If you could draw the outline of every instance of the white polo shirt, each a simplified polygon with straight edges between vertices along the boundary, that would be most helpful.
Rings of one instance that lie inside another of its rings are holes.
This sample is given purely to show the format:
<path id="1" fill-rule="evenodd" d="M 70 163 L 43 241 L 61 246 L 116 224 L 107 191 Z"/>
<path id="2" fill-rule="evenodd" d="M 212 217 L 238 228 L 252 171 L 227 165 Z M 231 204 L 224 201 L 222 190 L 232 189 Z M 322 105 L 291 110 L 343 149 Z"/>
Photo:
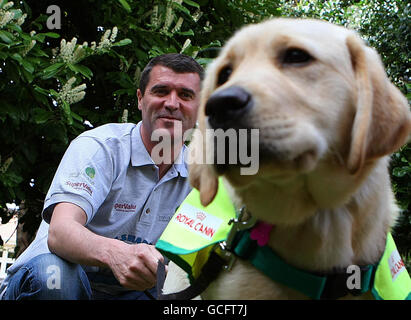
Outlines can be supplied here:
<path id="1" fill-rule="evenodd" d="M 8 270 L 8 276 L 12 275 L 26 262 L 37 255 L 49 252 L 47 242 L 49 223 L 54 206 L 60 202 L 69 202 L 80 206 L 85 212 L 87 216 L 86 228 L 99 235 L 124 241 L 130 243 L 142 243 L 155 244 L 177 208 L 182 202 L 191 190 L 188 180 L 187 166 L 184 159 L 187 150 L 184 145 L 177 159 L 165 175 L 159 181 L 159 170 L 148 153 L 142 141 L 140 131 L 141 121 L 137 124 L 107 124 L 85 132 L 72 141 L 64 155 L 54 177 L 50 188 L 46 196 L 43 211 L 43 218 L 35 239 L 31 244 Z M 7 277 L 4 282 L 3 287 L 7 282 Z"/>

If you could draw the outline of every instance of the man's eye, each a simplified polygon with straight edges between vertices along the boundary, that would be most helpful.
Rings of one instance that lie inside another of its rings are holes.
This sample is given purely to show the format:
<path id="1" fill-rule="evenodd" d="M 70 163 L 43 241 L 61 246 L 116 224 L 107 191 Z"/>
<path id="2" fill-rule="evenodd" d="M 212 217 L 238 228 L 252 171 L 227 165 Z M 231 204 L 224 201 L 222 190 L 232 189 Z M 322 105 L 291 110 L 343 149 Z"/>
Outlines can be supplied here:
<path id="1" fill-rule="evenodd" d="M 154 94 L 158 96 L 163 96 L 168 94 L 168 91 L 165 89 L 157 89 L 153 91 Z"/>
<path id="2" fill-rule="evenodd" d="M 185 92 L 181 92 L 183 93 L 180 93 L 180 97 L 184 99 L 185 100 L 189 100 L 193 99 L 193 95 L 189 93 Z"/>

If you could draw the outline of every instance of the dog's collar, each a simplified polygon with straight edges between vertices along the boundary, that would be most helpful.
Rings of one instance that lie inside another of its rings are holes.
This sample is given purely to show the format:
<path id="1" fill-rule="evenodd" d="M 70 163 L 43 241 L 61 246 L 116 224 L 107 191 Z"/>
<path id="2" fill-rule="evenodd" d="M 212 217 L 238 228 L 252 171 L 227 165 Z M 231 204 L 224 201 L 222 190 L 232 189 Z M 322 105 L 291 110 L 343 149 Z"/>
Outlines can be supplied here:
<path id="1" fill-rule="evenodd" d="M 347 269 L 336 269 L 323 274 L 310 272 L 296 268 L 282 259 L 267 245 L 270 237 L 270 233 L 274 226 L 264 222 L 258 222 L 248 213 L 249 219 L 243 222 L 243 217 L 246 210 L 244 206 L 240 211 L 237 219 L 233 219 L 229 222 L 234 224 L 225 242 L 220 243 L 219 250 L 220 256 L 224 257 L 227 262 L 223 269 L 230 270 L 236 257 L 246 260 L 272 280 L 300 292 L 313 299 L 337 299 L 348 294 L 356 295 L 360 295 L 368 291 L 372 286 L 375 269 L 375 265 L 359 266 L 361 281 L 360 289 L 352 288 L 351 290 L 347 284 L 352 272 L 347 272 Z"/>
<path id="2" fill-rule="evenodd" d="M 337 299 L 347 295 L 347 294 L 360 295 L 368 291 L 372 286 L 374 273 L 376 268 L 376 265 L 368 265 L 359 267 L 361 274 L 361 284 L 360 289 L 350 289 L 349 278 L 352 274 L 345 269 L 335 270 L 326 274 L 321 274 L 309 272 L 299 269 L 289 264 L 282 259 L 266 244 L 260 245 L 264 242 L 265 236 L 261 234 L 261 229 L 271 229 L 266 225 L 257 224 L 253 229 L 240 231 L 236 236 L 232 246 L 232 252 L 238 257 L 242 259 L 247 260 L 255 267 L 275 282 L 280 283 L 288 287 L 296 290 L 313 299 Z M 256 233 L 261 235 L 256 239 Z"/>

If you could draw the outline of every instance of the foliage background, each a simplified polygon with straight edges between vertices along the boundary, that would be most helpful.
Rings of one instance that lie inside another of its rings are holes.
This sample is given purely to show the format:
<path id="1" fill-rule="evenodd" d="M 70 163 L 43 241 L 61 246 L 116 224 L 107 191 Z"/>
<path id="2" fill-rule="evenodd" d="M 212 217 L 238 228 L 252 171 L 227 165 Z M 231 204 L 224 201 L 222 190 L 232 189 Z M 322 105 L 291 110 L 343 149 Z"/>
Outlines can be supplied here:
<path id="1" fill-rule="evenodd" d="M 7 222 L 15 212 L 7 209 L 6 203 L 16 203 L 20 207 L 18 219 L 31 239 L 40 223 L 44 198 L 59 162 L 70 141 L 81 132 L 108 122 L 138 122 L 140 118 L 135 95 L 141 70 L 151 57 L 167 52 L 182 52 L 195 57 L 204 67 L 218 54 L 218 50 L 235 31 L 245 24 L 256 22 L 275 16 L 313 17 L 323 19 L 358 30 L 366 41 L 377 49 L 382 56 L 387 72 L 394 83 L 411 99 L 410 70 L 410 28 L 409 20 L 411 5 L 405 1 L 385 1 L 375 0 L 353 1 L 217 0 L 75 0 L 25 0 L 14 3 L 12 7 L 4 0 L 0 0 L 0 213 L 3 223 Z M 394 154 L 390 171 L 396 196 L 403 211 L 395 231 L 395 237 L 401 253 L 409 265 L 411 260 L 411 146 L 406 146 Z M 47 9 L 50 5 L 58 5 L 62 14 L 61 29 L 47 30 L 46 23 L 48 18 Z M 115 26 L 118 31 L 117 37 L 110 42 Z M 104 42 L 102 38 L 109 29 L 110 33 Z"/>

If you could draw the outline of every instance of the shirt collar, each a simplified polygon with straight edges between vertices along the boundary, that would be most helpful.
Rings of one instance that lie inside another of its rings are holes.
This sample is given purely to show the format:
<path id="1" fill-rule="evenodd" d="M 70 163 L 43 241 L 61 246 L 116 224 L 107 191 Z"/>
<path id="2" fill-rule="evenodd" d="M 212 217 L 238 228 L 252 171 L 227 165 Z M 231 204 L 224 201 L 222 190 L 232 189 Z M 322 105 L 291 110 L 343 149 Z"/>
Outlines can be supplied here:
<path id="1" fill-rule="evenodd" d="M 144 145 L 141 135 L 140 128 L 142 124 L 142 121 L 139 121 L 131 133 L 131 147 L 132 145 L 131 162 L 132 166 L 136 166 L 155 165 L 155 164 Z M 176 160 L 173 165 L 176 171 L 183 177 L 188 177 L 188 173 L 186 161 L 187 148 L 184 144 Z"/>
<path id="2" fill-rule="evenodd" d="M 179 155 L 173 165 L 174 167 L 179 173 L 182 177 L 188 177 L 188 173 L 186 159 L 188 149 L 186 145 L 183 145 L 183 146 L 179 154 Z"/>
<path id="3" fill-rule="evenodd" d="M 153 161 L 143 143 L 140 131 L 140 128 L 142 124 L 141 120 L 135 127 L 132 132 L 131 135 L 131 147 L 132 145 L 131 162 L 132 166 L 154 165 L 154 161 Z"/>

